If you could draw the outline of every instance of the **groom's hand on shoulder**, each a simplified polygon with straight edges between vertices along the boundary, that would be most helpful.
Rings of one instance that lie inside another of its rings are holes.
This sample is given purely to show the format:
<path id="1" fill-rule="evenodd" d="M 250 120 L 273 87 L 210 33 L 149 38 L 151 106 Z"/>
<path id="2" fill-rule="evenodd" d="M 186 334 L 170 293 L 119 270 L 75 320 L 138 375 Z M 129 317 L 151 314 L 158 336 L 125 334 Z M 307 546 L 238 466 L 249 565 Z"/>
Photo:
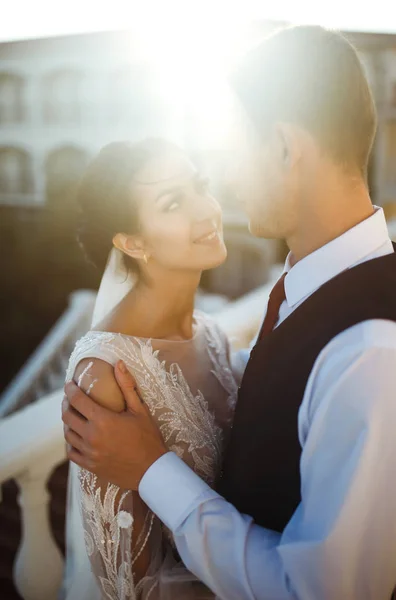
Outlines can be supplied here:
<path id="1" fill-rule="evenodd" d="M 67 383 L 65 387 L 66 396 L 62 406 L 62 418 L 64 423 L 65 438 L 69 445 L 67 451 L 68 458 L 80 466 L 113 483 L 124 489 L 137 489 L 141 479 L 148 468 L 161 456 L 167 452 L 161 434 L 148 409 L 142 401 L 136 386 L 136 382 L 121 360 L 115 367 L 113 376 L 125 400 L 126 408 L 123 412 L 115 412 L 104 407 L 103 391 L 97 383 L 94 389 L 100 404 L 88 396 L 73 382 Z"/>

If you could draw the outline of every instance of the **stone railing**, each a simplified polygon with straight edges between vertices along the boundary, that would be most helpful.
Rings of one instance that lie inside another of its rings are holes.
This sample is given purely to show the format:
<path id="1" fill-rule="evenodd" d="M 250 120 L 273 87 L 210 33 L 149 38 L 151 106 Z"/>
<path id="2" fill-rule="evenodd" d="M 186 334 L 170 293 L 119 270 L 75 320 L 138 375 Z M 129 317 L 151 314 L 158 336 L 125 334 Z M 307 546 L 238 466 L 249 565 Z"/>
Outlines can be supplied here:
<path id="1" fill-rule="evenodd" d="M 80 337 L 89 329 L 96 296 L 95 291 L 85 290 L 79 290 L 71 294 L 69 301 L 69 305 L 67 309 L 0 397 L 0 417 L 5 416 L 31 403 L 63 385 L 65 372 L 70 354 L 76 341 Z"/>
<path id="2" fill-rule="evenodd" d="M 63 559 L 51 533 L 48 511 L 49 497 L 46 484 L 55 467 L 65 459 L 65 448 L 61 418 L 61 402 L 63 394 L 62 389 L 0 420 L 0 484 L 12 478 L 16 480 L 19 488 L 19 500 L 22 518 L 22 536 L 17 556 L 14 564 L 13 577 L 17 589 L 23 600 L 56 600 L 63 572 Z"/>
<path id="3" fill-rule="evenodd" d="M 62 425 L 60 416 L 63 393 L 62 388 L 0 420 L 0 485 L 5 481 L 12 478 L 16 480 L 20 490 L 19 499 L 22 517 L 22 537 L 14 567 L 13 577 L 19 593 L 24 600 L 56 600 L 61 583 L 63 571 L 63 559 L 56 545 L 50 528 L 48 511 L 49 497 L 46 484 L 53 471 L 65 458 L 65 450 Z M 280 269 L 276 267 L 271 274 L 271 282 L 239 299 L 226 305 L 213 315 L 229 336 L 235 349 L 248 345 L 258 329 L 268 297 L 269 292 Z M 55 334 L 53 338 L 63 355 L 65 347 Z M 26 378 L 22 373 L 20 385 L 21 389 L 28 389 Z M 53 356 L 48 347 L 48 356 Z"/>

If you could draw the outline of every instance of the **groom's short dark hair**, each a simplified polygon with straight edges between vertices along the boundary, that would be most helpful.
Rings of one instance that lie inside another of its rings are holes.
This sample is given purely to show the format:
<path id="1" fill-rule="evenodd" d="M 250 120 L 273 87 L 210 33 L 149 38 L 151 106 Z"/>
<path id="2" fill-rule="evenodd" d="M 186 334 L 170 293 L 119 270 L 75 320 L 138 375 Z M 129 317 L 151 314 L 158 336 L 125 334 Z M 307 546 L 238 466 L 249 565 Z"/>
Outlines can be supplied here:
<path id="1" fill-rule="evenodd" d="M 301 126 L 311 133 L 324 152 L 346 167 L 357 167 L 366 176 L 369 156 L 376 129 L 376 111 L 369 84 L 362 65 L 355 49 L 342 34 L 316 26 L 297 26 L 279 30 L 261 42 L 244 57 L 232 79 L 232 85 L 260 136 L 264 136 L 274 122 L 279 121 L 290 122 Z"/>

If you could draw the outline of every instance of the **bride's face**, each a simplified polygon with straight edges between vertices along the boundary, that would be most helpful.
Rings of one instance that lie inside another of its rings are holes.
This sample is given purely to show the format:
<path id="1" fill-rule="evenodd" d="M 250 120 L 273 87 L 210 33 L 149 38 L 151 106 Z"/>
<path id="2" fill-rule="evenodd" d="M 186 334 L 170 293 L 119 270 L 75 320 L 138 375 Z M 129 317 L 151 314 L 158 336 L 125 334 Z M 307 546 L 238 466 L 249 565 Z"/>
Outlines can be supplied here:
<path id="1" fill-rule="evenodd" d="M 180 152 L 175 151 L 148 162 L 134 177 L 132 193 L 136 202 L 140 227 L 140 237 L 149 260 L 170 270 L 201 270 L 213 268 L 222 263 L 227 256 L 223 238 L 221 206 L 210 193 L 207 181 L 202 178 L 187 158 Z"/>

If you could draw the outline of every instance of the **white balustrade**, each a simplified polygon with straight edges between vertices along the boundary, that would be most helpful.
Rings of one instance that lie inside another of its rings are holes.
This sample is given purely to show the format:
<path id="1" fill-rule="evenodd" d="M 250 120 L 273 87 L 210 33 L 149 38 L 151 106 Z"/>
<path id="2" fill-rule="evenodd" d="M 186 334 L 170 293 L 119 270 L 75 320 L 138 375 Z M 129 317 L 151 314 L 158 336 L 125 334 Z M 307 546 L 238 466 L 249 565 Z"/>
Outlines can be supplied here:
<path id="1" fill-rule="evenodd" d="M 21 407 L 52 391 L 63 384 L 65 372 L 65 364 L 77 339 L 83 335 L 89 328 L 96 295 L 95 291 L 85 290 L 78 290 L 70 295 L 68 308 L 63 314 L 14 379 L 0 397 L 0 417 L 4 416 Z"/>
<path id="2" fill-rule="evenodd" d="M 14 567 L 14 579 L 17 590 L 24 600 L 56 600 L 63 573 L 63 559 L 52 535 L 49 519 L 49 494 L 46 487 L 48 480 L 54 469 L 66 458 L 61 417 L 61 403 L 64 390 L 59 390 L 0 421 L 0 484 L 11 478 L 15 479 L 19 487 L 19 500 L 22 518 L 22 537 Z"/>
<path id="3" fill-rule="evenodd" d="M 42 463 L 38 469 L 33 469 L 15 478 L 21 491 L 18 499 L 23 514 L 22 533 L 22 538 L 14 566 L 13 575 L 17 590 L 24 600 L 56 600 L 58 595 L 63 573 L 63 557 L 52 536 L 48 515 L 48 510 L 50 498 L 46 485 L 48 478 L 48 474 L 52 472 L 52 464 L 48 465 Z"/>

